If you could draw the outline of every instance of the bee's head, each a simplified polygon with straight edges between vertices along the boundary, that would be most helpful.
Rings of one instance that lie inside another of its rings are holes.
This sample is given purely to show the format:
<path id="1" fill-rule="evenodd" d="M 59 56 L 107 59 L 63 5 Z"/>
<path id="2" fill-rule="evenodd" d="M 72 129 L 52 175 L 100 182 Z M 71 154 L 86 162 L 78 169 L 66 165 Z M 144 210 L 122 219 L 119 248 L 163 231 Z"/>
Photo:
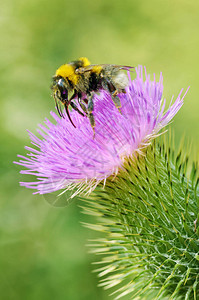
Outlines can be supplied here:
<path id="1" fill-rule="evenodd" d="M 68 88 L 67 83 L 65 79 L 59 76 L 60 77 L 57 76 L 53 77 L 53 82 L 51 87 L 53 91 L 53 95 L 56 100 L 58 100 L 65 104 L 66 103 L 68 102 Z"/>
<path id="2" fill-rule="evenodd" d="M 51 88 L 53 92 L 52 94 L 54 98 L 56 106 L 56 108 L 60 116 L 64 118 L 64 117 L 60 103 L 63 103 L 68 115 L 68 107 L 70 103 L 68 95 L 69 89 L 70 89 L 68 85 L 66 80 L 63 77 L 59 76 L 54 76 L 52 79 L 52 83 Z"/>

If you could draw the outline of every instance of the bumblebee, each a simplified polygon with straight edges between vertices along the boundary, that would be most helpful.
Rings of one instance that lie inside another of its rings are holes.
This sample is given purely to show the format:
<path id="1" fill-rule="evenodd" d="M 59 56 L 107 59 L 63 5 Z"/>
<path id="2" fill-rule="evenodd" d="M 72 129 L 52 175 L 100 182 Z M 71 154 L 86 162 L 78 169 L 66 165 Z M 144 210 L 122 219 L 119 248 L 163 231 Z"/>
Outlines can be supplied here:
<path id="1" fill-rule="evenodd" d="M 60 116 L 64 118 L 64 115 L 61 106 L 63 105 L 70 121 L 74 127 L 76 127 L 71 118 L 69 112 L 69 106 L 83 116 L 88 116 L 92 128 L 95 134 L 95 121 L 93 113 L 94 107 L 94 103 L 93 98 L 95 93 L 101 90 L 105 90 L 109 92 L 114 103 L 117 109 L 120 110 L 121 106 L 120 100 L 117 93 L 125 93 L 125 88 L 128 84 L 128 80 L 127 76 L 122 70 L 129 70 L 134 67 L 107 64 L 91 65 L 89 61 L 86 57 L 82 57 L 77 60 L 60 66 L 53 77 L 51 87 L 53 92 L 53 96 L 55 100 L 56 108 Z"/>

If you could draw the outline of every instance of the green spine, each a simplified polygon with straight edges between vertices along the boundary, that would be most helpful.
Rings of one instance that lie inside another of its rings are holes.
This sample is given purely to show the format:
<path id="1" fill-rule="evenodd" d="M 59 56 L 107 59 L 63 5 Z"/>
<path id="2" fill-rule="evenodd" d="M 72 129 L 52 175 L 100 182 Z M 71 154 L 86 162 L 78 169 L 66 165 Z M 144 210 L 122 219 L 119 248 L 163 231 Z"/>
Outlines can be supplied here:
<path id="1" fill-rule="evenodd" d="M 114 300 L 128 294 L 134 299 L 179 299 L 194 300 L 199 299 L 199 212 L 199 194 L 197 172 L 197 165 L 193 163 L 189 178 L 187 176 L 188 158 L 184 156 L 181 150 L 176 156 L 174 152 L 164 141 L 159 143 L 155 140 L 140 154 L 127 159 L 116 177 L 107 179 L 105 188 L 101 183 L 88 199 L 84 199 L 83 213 L 95 216 L 95 224 L 83 224 L 90 228 L 102 232 L 102 237 L 91 242 L 92 251 L 101 257 L 99 262 L 101 266 L 97 271 L 101 279 L 100 285 L 106 288 L 113 288 Z"/>

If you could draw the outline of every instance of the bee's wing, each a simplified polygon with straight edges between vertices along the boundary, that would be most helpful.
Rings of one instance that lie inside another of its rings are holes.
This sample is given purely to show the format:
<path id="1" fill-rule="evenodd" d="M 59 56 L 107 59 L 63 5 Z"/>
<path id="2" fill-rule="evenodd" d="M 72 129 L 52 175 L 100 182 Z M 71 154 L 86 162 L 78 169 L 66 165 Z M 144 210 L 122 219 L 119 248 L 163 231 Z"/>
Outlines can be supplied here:
<path id="1" fill-rule="evenodd" d="M 115 66 L 118 67 L 120 69 L 126 70 L 131 72 L 133 68 L 134 69 L 136 67 L 129 66 L 125 66 L 117 65 L 119 66 Z"/>
<path id="2" fill-rule="evenodd" d="M 96 65 L 92 64 L 94 65 L 89 65 L 85 67 L 81 67 L 76 70 L 76 73 L 79 74 L 83 74 L 83 73 L 92 71 L 94 68 L 95 67 L 109 67 L 107 66 L 111 67 L 110 66 L 114 68 L 119 69 L 131 71 L 133 70 L 130 70 L 135 68 L 131 66 L 116 65 L 108 64 L 94 64 Z"/>
<path id="3" fill-rule="evenodd" d="M 77 69 L 76 69 L 75 73 L 79 74 L 83 74 L 83 73 L 92 71 L 95 66 L 103 66 L 101 65 L 89 65 L 85 67 L 81 67 Z"/>

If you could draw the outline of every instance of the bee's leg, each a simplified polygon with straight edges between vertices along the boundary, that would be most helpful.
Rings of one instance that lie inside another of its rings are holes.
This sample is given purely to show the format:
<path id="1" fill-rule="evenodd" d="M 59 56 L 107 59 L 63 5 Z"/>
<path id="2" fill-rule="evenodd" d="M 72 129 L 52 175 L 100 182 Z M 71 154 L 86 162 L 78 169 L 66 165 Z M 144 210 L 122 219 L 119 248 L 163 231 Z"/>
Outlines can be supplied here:
<path id="1" fill-rule="evenodd" d="M 70 115 L 68 107 L 68 104 L 65 103 L 64 105 L 66 113 L 72 125 L 76 128 L 76 127 L 71 118 Z"/>
<path id="2" fill-rule="evenodd" d="M 79 92 L 78 95 L 78 102 L 80 106 L 85 113 L 87 116 L 88 114 L 88 112 L 86 107 L 82 102 L 82 96 Z"/>
<path id="3" fill-rule="evenodd" d="M 88 114 L 88 112 L 86 106 L 80 101 L 79 100 L 79 104 L 82 109 L 85 113 L 87 116 Z"/>
<path id="4" fill-rule="evenodd" d="M 69 101 L 72 108 L 77 111 L 77 112 L 83 116 L 84 116 L 83 112 L 79 110 L 76 104 L 72 101 L 70 100 L 73 100 L 77 95 L 78 97 L 78 102 L 80 105 L 79 98 L 80 96 L 81 98 L 81 94 L 79 92 L 78 94 L 76 90 L 74 90 L 74 93 L 71 97 Z"/>
<path id="5" fill-rule="evenodd" d="M 83 100 L 85 104 L 88 104 L 88 100 L 84 98 Z"/>
<path id="6" fill-rule="evenodd" d="M 88 106 L 87 111 L 88 109 L 88 115 L 91 126 L 93 129 L 94 136 L 93 137 L 95 136 L 95 121 L 93 113 L 94 108 L 93 97 L 93 93 L 91 93 L 88 97 Z"/>
<path id="7" fill-rule="evenodd" d="M 106 90 L 108 90 L 111 95 L 111 97 L 116 107 L 119 111 L 121 113 L 120 107 L 121 109 L 121 103 L 119 97 L 117 96 L 118 92 L 114 85 L 113 85 L 111 81 L 106 81 L 104 84 Z"/>
<path id="8" fill-rule="evenodd" d="M 121 113 L 120 107 L 121 109 L 121 103 L 119 97 L 117 96 L 118 92 L 116 90 L 115 92 L 111 94 L 111 97 L 116 107 L 119 111 Z"/>
<path id="9" fill-rule="evenodd" d="M 85 115 L 81 112 L 73 101 L 70 102 L 71 107 L 81 115 L 83 116 Z"/>

